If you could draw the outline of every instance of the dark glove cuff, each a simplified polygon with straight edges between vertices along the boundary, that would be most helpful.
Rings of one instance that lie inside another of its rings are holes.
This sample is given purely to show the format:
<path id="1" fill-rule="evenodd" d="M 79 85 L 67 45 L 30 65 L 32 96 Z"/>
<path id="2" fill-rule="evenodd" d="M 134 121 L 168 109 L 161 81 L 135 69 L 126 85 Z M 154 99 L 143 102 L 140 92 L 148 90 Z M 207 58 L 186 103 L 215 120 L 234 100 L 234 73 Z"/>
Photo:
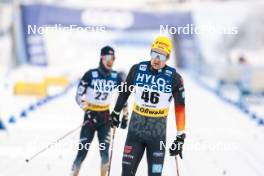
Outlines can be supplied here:
<path id="1" fill-rule="evenodd" d="M 115 112 L 117 111 L 113 110 L 112 113 L 113 114 L 117 116 L 121 115 L 120 114 L 120 112 Z"/>
<path id="2" fill-rule="evenodd" d="M 180 135 L 178 135 L 176 136 L 176 140 L 179 141 L 184 141 L 186 137 L 186 134 L 184 133 Z"/>

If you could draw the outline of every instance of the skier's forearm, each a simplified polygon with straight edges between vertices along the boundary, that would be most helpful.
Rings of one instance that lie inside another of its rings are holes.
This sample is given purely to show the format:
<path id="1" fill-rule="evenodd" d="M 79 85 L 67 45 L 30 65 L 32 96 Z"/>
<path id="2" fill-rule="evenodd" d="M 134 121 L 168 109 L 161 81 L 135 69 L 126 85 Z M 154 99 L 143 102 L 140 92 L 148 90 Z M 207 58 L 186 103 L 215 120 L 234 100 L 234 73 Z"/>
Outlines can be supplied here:
<path id="1" fill-rule="evenodd" d="M 84 94 L 85 94 L 88 87 L 89 75 L 88 77 L 89 73 L 90 72 L 86 72 L 82 78 L 81 79 L 78 85 L 76 94 L 75 99 L 77 104 L 84 110 L 85 110 L 86 104 L 84 100 L 83 99 Z"/>
<path id="2" fill-rule="evenodd" d="M 81 107 L 83 109 L 84 108 L 84 104 L 80 95 L 78 94 L 76 94 L 75 99 L 75 100 L 79 107 Z"/>
<path id="3" fill-rule="evenodd" d="M 86 106 L 86 104 L 84 100 L 83 101 L 83 97 L 84 93 L 80 93 L 79 91 L 80 87 L 79 87 L 75 97 L 76 104 L 77 103 L 81 109 L 85 110 Z M 85 87 L 83 92 L 87 91 L 86 90 L 86 89 Z"/>
<path id="4" fill-rule="evenodd" d="M 128 91 L 126 92 L 121 92 L 118 97 L 117 102 L 114 109 L 115 112 L 120 112 L 122 109 L 123 108 L 128 104 L 126 103 L 128 98 L 130 94 L 130 92 Z"/>
<path id="5" fill-rule="evenodd" d="M 130 95 L 131 94 L 130 89 L 129 87 L 134 84 L 133 83 L 134 77 L 137 66 L 137 64 L 133 65 L 129 72 L 129 73 L 126 79 L 126 84 L 123 85 L 123 89 L 120 89 L 124 91 L 120 92 L 119 96 L 118 97 L 117 102 L 114 109 L 115 112 L 120 112 L 124 106 L 126 106 L 127 102 L 126 104 L 128 98 Z"/>
<path id="6" fill-rule="evenodd" d="M 184 133 L 185 129 L 185 106 L 183 105 L 175 105 L 175 113 L 176 123 L 177 135 L 179 135 L 183 133 Z"/>
<path id="7" fill-rule="evenodd" d="M 176 123 L 177 135 L 182 135 L 180 134 L 184 133 L 185 127 L 185 95 L 183 81 L 182 77 L 177 73 L 174 75 L 173 84 L 173 95 L 175 107 L 175 117 Z"/>

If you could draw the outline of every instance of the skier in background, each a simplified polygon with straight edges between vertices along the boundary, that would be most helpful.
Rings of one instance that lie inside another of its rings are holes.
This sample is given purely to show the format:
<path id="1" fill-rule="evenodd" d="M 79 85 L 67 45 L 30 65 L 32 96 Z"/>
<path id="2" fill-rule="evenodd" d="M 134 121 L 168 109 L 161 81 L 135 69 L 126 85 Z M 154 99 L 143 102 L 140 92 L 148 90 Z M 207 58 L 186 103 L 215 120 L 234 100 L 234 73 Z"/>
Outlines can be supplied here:
<path id="1" fill-rule="evenodd" d="M 151 60 L 138 63 L 132 66 L 126 79 L 126 85 L 129 86 L 133 85 L 135 89 L 135 99 L 134 106 L 130 121 L 125 145 L 123 153 L 122 170 L 122 176 L 135 176 L 137 169 L 146 148 L 149 176 L 161 176 L 162 172 L 165 153 L 165 147 L 161 147 L 161 143 L 165 145 L 166 143 L 166 125 L 170 102 L 173 98 L 175 106 L 176 127 L 177 131 L 176 138 L 169 151 L 172 156 L 180 155 L 182 159 L 182 149 L 185 137 L 185 104 L 183 80 L 180 74 L 173 68 L 165 64 L 169 58 L 171 52 L 172 46 L 170 39 L 161 35 L 153 43 L 151 49 Z M 111 114 L 111 127 L 118 127 L 120 123 L 119 118 L 120 113 L 130 95 L 131 91 L 125 91 L 120 93 L 113 111 Z"/>
<path id="2" fill-rule="evenodd" d="M 115 52 L 113 48 L 109 46 L 106 46 L 101 49 L 100 63 L 98 68 L 88 70 L 83 76 L 80 81 L 77 90 L 76 96 L 76 100 L 79 106 L 85 111 L 84 116 L 84 125 L 81 130 L 80 136 L 79 149 L 75 160 L 72 167 L 72 176 L 78 176 L 81 166 L 88 152 L 89 146 L 93 139 L 95 133 L 97 130 L 98 141 L 99 139 L 99 147 L 101 159 L 101 176 L 106 176 L 108 170 L 109 156 L 110 130 L 111 132 L 109 117 L 110 117 L 109 110 L 110 103 L 114 88 L 121 84 L 124 79 L 122 79 L 122 75 L 116 71 L 112 70 L 113 64 L 115 60 Z M 122 128 L 126 128 L 127 124 L 128 115 L 127 106 L 125 105 L 123 109 L 123 113 Z"/>

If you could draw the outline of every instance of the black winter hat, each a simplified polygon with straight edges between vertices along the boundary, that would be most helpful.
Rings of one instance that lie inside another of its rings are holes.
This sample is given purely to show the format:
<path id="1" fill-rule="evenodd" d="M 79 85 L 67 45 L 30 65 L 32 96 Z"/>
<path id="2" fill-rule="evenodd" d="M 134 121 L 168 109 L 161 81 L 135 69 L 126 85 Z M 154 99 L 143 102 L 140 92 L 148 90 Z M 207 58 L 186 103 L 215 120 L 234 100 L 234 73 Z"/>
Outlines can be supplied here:
<path id="1" fill-rule="evenodd" d="M 115 52 L 113 48 L 109 46 L 106 46 L 102 48 L 101 51 L 101 55 L 115 55 Z"/>

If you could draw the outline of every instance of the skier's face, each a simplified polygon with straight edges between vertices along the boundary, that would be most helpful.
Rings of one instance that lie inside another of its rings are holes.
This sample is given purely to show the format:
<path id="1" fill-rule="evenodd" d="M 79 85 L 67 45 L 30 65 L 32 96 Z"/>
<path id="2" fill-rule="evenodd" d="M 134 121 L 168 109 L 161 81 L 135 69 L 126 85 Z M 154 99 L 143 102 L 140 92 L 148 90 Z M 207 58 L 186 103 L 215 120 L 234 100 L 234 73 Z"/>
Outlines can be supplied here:
<path id="1" fill-rule="evenodd" d="M 112 55 L 103 55 L 102 57 L 101 55 L 102 62 L 105 68 L 109 70 L 111 70 L 113 66 L 114 60 L 114 56 Z"/>
<path id="2" fill-rule="evenodd" d="M 163 69 L 161 68 L 165 67 L 167 61 L 169 57 L 165 52 L 161 50 L 155 49 L 156 50 L 152 50 L 151 53 L 151 65 L 154 69 L 158 70 L 159 69 Z"/>

